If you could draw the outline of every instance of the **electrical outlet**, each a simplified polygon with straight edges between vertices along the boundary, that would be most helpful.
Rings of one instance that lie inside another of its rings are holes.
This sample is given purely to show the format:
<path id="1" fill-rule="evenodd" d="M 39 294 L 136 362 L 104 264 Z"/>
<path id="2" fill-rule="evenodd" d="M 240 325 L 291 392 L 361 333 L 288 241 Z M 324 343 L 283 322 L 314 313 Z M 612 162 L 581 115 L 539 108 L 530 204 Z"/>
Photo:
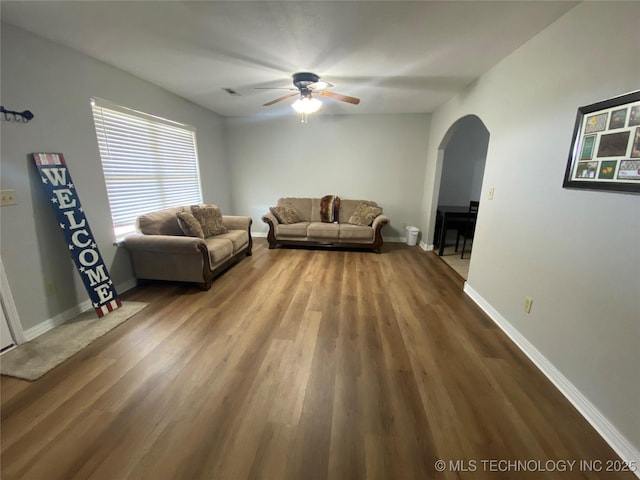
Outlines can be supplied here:
<path id="1" fill-rule="evenodd" d="M 488 199 L 491 200 L 493 199 L 494 195 L 494 188 L 493 186 L 489 188 L 488 195 Z"/>
<path id="2" fill-rule="evenodd" d="M 531 311 L 533 300 L 531 297 L 525 297 L 523 305 L 523 309 L 525 312 L 529 314 Z"/>
<path id="3" fill-rule="evenodd" d="M 45 292 L 47 296 L 51 296 L 55 294 L 56 292 L 56 284 L 52 281 L 47 281 L 49 282 L 45 282 Z"/>
<path id="4" fill-rule="evenodd" d="M 14 190 L 1 190 L 1 199 L 0 206 L 16 205 L 15 192 Z"/>

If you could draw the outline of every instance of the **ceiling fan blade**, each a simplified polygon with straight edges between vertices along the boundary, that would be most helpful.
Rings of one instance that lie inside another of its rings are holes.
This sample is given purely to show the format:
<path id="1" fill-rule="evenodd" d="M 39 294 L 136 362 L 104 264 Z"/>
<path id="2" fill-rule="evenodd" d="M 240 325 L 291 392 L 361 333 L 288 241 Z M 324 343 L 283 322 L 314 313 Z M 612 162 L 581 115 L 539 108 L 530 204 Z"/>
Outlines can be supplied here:
<path id="1" fill-rule="evenodd" d="M 254 87 L 254 89 L 263 89 L 268 90 L 281 89 L 293 91 L 298 91 L 298 89 L 297 88 L 283 87 Z"/>
<path id="2" fill-rule="evenodd" d="M 324 90 L 319 91 L 314 91 L 314 93 L 331 98 L 349 103 L 356 105 L 360 103 L 360 99 L 355 97 L 348 96 L 333 92 L 331 92 Z"/>
<path id="3" fill-rule="evenodd" d="M 317 81 L 317 82 L 309 84 L 306 88 L 315 91 L 323 90 L 327 88 L 332 88 L 334 85 L 326 81 L 321 80 Z"/>
<path id="4" fill-rule="evenodd" d="M 298 95 L 300 94 L 297 92 L 295 93 L 288 94 L 271 101 L 267 103 L 263 104 L 263 106 L 269 106 L 279 102 Z"/>

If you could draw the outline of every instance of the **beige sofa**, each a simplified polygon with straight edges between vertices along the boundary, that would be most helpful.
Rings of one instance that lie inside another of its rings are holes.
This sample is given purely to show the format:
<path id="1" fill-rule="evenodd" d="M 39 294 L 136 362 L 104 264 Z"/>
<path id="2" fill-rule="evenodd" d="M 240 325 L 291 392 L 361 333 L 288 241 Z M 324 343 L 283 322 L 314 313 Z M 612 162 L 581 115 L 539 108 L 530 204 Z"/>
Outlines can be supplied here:
<path id="1" fill-rule="evenodd" d="M 202 288 L 208 290 L 211 286 L 214 277 L 245 256 L 252 255 L 252 238 L 250 232 L 252 221 L 251 217 L 222 215 L 222 221 L 228 232 L 205 238 L 186 236 L 177 220 L 177 213 L 191 208 L 187 206 L 156 211 L 137 218 L 137 227 L 139 233 L 127 236 L 124 241 L 124 245 L 130 252 L 137 279 L 165 280 L 196 283 Z"/>
<path id="2" fill-rule="evenodd" d="M 379 208 L 375 202 L 356 200 L 349 200 L 341 199 L 337 213 L 337 222 L 323 222 L 321 216 L 321 198 L 280 198 L 276 206 L 291 205 L 297 213 L 299 221 L 292 223 L 282 223 L 272 211 L 262 216 L 262 220 L 270 226 L 267 238 L 270 250 L 279 245 L 298 246 L 319 246 L 361 248 L 368 248 L 379 254 L 383 243 L 381 232 L 382 228 L 389 223 L 389 219 L 381 213 L 375 217 L 370 225 L 358 225 L 348 223 L 358 206 L 363 203 Z"/>

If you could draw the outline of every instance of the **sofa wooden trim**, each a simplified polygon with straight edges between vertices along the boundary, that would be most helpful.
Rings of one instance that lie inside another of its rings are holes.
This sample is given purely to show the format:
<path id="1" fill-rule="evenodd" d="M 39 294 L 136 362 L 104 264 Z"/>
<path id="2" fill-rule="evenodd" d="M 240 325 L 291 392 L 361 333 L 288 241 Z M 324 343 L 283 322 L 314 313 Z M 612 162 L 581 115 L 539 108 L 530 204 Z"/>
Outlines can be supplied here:
<path id="1" fill-rule="evenodd" d="M 252 256 L 252 238 L 250 234 L 247 246 L 240 250 L 235 254 L 224 262 L 212 269 L 207 271 L 207 263 L 204 262 L 203 271 L 203 276 L 204 282 L 198 285 L 204 290 L 210 290 L 213 280 L 220 274 L 229 268 L 240 260 L 242 256 Z M 207 247 L 204 245 L 199 247 L 204 258 L 208 260 L 209 256 Z M 252 222 L 250 222 L 249 227 L 250 227 Z"/>
<path id="2" fill-rule="evenodd" d="M 279 246 L 307 246 L 337 248 L 348 248 L 369 249 L 373 250 L 377 254 L 381 253 L 381 248 L 384 243 L 381 232 L 382 228 L 389 223 L 389 219 L 384 215 L 379 215 L 374 221 L 372 225 L 374 237 L 372 242 L 346 242 L 338 240 L 331 240 L 321 241 L 305 239 L 306 240 L 300 240 L 276 238 L 276 226 L 280 224 L 277 218 L 271 213 L 263 215 L 262 219 L 269 227 L 267 238 L 269 249 L 273 249 Z"/>

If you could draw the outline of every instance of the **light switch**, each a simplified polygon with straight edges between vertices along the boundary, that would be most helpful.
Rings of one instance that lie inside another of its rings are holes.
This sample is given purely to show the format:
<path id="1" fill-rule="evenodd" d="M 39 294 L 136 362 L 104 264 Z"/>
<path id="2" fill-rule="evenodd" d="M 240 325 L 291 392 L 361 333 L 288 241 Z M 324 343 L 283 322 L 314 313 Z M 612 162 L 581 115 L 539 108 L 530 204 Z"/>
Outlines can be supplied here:
<path id="1" fill-rule="evenodd" d="M 490 187 L 488 193 L 488 199 L 491 200 L 493 199 L 494 195 L 494 187 Z"/>

